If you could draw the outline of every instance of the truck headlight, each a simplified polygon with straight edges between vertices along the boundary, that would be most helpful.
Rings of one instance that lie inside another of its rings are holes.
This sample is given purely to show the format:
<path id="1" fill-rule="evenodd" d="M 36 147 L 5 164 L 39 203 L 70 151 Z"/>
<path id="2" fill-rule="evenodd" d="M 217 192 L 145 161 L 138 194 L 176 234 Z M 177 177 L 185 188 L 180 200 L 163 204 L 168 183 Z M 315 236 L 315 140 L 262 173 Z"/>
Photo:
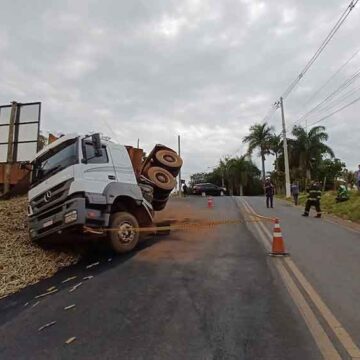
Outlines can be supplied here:
<path id="1" fill-rule="evenodd" d="M 64 221 L 66 224 L 76 221 L 78 217 L 77 211 L 75 210 L 73 210 L 69 212 L 64 215 Z"/>

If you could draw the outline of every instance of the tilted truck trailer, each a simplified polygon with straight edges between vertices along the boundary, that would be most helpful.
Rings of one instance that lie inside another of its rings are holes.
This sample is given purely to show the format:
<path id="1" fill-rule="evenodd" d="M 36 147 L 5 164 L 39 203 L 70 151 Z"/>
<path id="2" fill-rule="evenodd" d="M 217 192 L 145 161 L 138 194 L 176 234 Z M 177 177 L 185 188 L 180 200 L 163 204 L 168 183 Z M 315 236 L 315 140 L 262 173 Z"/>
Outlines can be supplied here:
<path id="1" fill-rule="evenodd" d="M 144 151 L 129 146 L 119 145 L 101 138 L 99 133 L 86 136 L 74 135 L 63 136 L 47 146 L 39 152 L 31 163 L 32 168 L 30 189 L 28 195 L 29 203 L 28 207 L 29 233 L 32 240 L 42 244 L 53 238 L 62 238 L 72 232 L 86 234 L 86 237 L 106 237 L 114 251 L 121 253 L 132 250 L 146 233 L 136 229 L 141 228 L 153 228 L 154 212 L 164 209 L 170 194 L 176 185 L 175 178 L 178 174 L 183 162 L 174 150 L 158 144 L 144 160 Z"/>

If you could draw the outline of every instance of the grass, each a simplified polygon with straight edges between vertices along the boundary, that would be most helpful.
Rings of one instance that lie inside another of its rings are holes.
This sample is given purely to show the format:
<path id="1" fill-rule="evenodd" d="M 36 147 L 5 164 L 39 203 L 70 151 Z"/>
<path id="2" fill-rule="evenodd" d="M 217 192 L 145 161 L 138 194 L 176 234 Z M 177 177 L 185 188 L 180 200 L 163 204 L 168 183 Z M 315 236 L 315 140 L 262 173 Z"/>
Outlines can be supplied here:
<path id="1" fill-rule="evenodd" d="M 328 191 L 322 195 L 321 200 L 321 207 L 323 212 L 335 215 L 344 219 L 349 220 L 360 223 L 360 192 L 356 191 L 350 191 L 350 199 L 347 201 L 339 203 L 336 203 L 336 191 Z M 304 206 L 307 199 L 307 193 L 303 193 L 299 195 L 299 204 Z M 279 195 L 276 197 L 280 198 L 285 199 L 285 195 Z"/>

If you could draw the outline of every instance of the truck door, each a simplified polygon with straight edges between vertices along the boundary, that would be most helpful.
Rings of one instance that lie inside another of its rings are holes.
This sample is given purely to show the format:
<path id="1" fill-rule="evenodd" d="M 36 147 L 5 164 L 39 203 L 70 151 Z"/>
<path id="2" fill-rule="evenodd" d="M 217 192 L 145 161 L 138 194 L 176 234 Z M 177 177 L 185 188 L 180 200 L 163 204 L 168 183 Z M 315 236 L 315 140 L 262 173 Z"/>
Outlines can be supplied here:
<path id="1" fill-rule="evenodd" d="M 125 146 L 120 145 L 116 144 L 111 144 L 110 149 L 111 155 L 115 169 L 117 180 L 119 182 L 126 183 L 135 184 L 137 183 L 136 178 L 129 154 Z"/>
<path id="2" fill-rule="evenodd" d="M 83 158 L 82 165 L 82 171 L 84 180 L 90 185 L 92 191 L 101 193 L 108 183 L 116 181 L 116 175 L 114 167 L 108 149 L 106 145 L 102 145 L 101 152 L 102 152 L 101 156 L 95 156 L 95 150 L 93 144 L 90 139 L 84 139 L 82 145 Z"/>

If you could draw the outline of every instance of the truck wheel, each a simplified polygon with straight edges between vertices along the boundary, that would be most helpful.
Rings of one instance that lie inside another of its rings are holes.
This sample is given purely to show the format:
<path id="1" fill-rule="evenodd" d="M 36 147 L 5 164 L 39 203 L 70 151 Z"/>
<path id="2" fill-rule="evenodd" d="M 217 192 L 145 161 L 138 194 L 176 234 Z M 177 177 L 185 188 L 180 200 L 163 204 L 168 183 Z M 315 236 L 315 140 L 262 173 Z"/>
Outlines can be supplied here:
<path id="1" fill-rule="evenodd" d="M 155 211 L 160 211 L 164 209 L 168 201 L 168 198 L 162 200 L 158 200 L 154 199 L 152 203 L 153 207 Z"/>
<path id="2" fill-rule="evenodd" d="M 124 253 L 130 251 L 135 248 L 139 240 L 139 232 L 135 230 L 140 227 L 139 226 L 137 219 L 131 214 L 127 212 L 116 212 L 111 216 L 110 221 L 110 227 L 111 229 L 109 238 L 110 240 L 110 244 L 113 250 L 118 253 Z"/>
<path id="3" fill-rule="evenodd" d="M 166 167 L 173 169 L 177 169 L 181 167 L 183 163 L 183 162 L 179 155 L 176 153 L 172 151 L 168 150 L 161 150 L 156 152 L 155 157 L 156 161 Z"/>
<path id="4" fill-rule="evenodd" d="M 159 166 L 166 169 L 167 170 L 175 177 L 179 174 L 183 162 L 179 155 L 176 153 L 172 151 L 168 150 L 161 150 L 156 152 L 154 156 L 155 160 L 154 162 Z"/>
<path id="5" fill-rule="evenodd" d="M 171 173 L 164 169 L 160 167 L 151 167 L 148 171 L 148 178 L 155 184 L 158 189 L 169 191 L 173 190 L 176 184 L 175 180 Z"/>

